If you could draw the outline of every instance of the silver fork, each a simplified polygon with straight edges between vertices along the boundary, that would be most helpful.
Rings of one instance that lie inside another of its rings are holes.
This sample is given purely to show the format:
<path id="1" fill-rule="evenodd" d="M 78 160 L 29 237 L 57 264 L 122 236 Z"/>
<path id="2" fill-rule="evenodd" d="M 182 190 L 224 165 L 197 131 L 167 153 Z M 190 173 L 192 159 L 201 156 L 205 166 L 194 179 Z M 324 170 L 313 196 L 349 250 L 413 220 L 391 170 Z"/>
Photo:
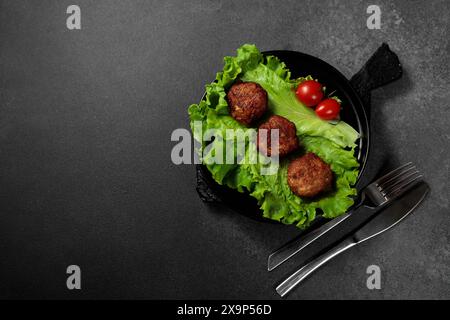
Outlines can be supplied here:
<path id="1" fill-rule="evenodd" d="M 380 209 L 390 202 L 403 194 L 417 183 L 423 177 L 413 164 L 409 162 L 386 174 L 365 187 L 360 193 L 359 200 L 349 212 L 330 221 L 318 228 L 301 237 L 290 242 L 269 255 L 268 262 L 268 271 L 271 271 L 286 261 L 306 247 L 347 219 L 357 211 L 363 205 L 362 209 L 371 210 L 376 209 Z"/>

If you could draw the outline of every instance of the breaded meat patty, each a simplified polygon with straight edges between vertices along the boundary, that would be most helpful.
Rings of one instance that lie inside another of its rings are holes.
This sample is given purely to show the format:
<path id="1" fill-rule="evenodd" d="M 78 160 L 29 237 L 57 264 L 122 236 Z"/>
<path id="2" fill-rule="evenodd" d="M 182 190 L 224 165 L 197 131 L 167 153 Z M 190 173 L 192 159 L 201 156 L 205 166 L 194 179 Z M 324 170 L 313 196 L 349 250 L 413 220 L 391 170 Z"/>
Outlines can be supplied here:
<path id="1" fill-rule="evenodd" d="M 267 92 L 258 84 L 251 82 L 243 82 L 232 85 L 227 94 L 227 99 L 231 116 L 239 122 L 247 126 L 253 123 L 260 118 L 267 111 Z"/>
<path id="2" fill-rule="evenodd" d="M 329 165 L 326 163 L 319 157 L 313 153 L 310 152 L 302 156 L 291 161 L 288 167 L 287 181 L 292 192 L 301 197 L 313 197 L 324 191 L 331 189 L 333 178 L 333 174 Z"/>
<path id="3" fill-rule="evenodd" d="M 297 138 L 295 124 L 283 117 L 277 115 L 273 115 L 265 122 L 259 126 L 258 133 L 258 148 L 260 152 L 268 156 L 275 156 L 279 155 L 281 157 L 285 156 L 290 153 L 298 149 L 299 145 L 298 136 Z M 278 133 L 279 137 L 278 142 L 278 150 L 272 150 L 271 141 L 271 131 L 275 129 L 279 129 Z M 267 136 L 264 136 L 264 128 Z"/>

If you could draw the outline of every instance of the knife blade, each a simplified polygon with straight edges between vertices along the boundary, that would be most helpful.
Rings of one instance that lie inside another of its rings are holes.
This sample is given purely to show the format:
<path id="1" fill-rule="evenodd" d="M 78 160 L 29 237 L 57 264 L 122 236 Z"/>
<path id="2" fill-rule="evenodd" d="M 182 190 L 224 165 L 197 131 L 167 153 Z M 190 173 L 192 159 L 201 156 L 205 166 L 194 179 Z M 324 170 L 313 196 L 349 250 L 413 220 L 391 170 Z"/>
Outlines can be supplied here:
<path id="1" fill-rule="evenodd" d="M 361 243 L 371 238 L 388 230 L 400 222 L 414 210 L 422 201 L 428 193 L 430 189 L 427 183 L 421 182 L 408 193 L 394 202 L 384 210 L 371 219 L 352 235 L 357 243 Z"/>
<path id="2" fill-rule="evenodd" d="M 406 194 L 396 200 L 362 226 L 359 229 L 330 250 L 302 267 L 277 286 L 276 291 L 283 297 L 313 272 L 336 256 L 350 248 L 358 244 L 368 240 L 388 230 L 396 225 L 410 214 L 422 201 L 430 190 L 429 186 L 424 182 L 420 182 Z"/>

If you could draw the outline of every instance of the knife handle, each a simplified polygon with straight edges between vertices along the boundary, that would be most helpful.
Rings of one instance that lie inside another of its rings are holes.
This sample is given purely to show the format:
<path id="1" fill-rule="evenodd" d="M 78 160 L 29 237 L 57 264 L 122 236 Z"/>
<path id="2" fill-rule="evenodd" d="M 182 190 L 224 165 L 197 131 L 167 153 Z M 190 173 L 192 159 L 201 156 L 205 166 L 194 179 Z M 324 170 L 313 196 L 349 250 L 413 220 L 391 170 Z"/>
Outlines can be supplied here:
<path id="1" fill-rule="evenodd" d="M 347 238 L 331 249 L 310 262 L 298 270 L 286 279 L 278 286 L 277 286 L 276 290 L 281 297 L 283 297 L 312 273 L 326 263 L 336 256 L 357 244 L 357 243 L 352 236 Z"/>

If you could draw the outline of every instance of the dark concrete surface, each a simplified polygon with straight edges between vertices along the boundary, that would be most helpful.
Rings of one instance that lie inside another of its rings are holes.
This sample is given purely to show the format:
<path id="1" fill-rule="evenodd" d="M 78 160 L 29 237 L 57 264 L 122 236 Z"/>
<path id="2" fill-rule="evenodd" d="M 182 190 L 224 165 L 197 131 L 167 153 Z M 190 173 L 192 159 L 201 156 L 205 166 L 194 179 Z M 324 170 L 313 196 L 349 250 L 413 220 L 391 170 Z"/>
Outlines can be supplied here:
<path id="1" fill-rule="evenodd" d="M 287 49 L 300 51 L 317 56 L 333 65 L 348 77 L 355 73 L 382 42 L 387 42 L 399 56 L 405 71 L 402 80 L 374 91 L 372 98 L 372 127 L 374 140 L 368 176 L 400 163 L 413 161 L 423 172 L 433 191 L 414 214 L 394 229 L 340 256 L 316 273 L 287 299 L 411 299 L 450 298 L 449 125 L 449 29 L 450 3 L 446 1 L 134 1 L 2 1 L 0 8 L 0 298 L 133 298 L 278 299 L 273 286 L 318 248 L 314 247 L 273 274 L 266 271 L 266 258 L 269 253 L 299 232 L 294 227 L 257 222 L 222 208 L 208 207 L 199 200 L 195 191 L 195 171 L 193 166 L 177 166 L 170 163 L 171 133 L 174 129 L 188 126 L 187 105 L 199 101 L 205 85 L 222 66 L 222 57 L 231 54 L 243 43 L 254 43 L 262 50 Z M 70 31 L 65 27 L 66 9 L 69 4 L 79 4 L 82 15 L 82 30 Z M 82 290 L 67 291 L 65 269 L 70 264 L 80 265 L 82 272 Z M 370 291 L 366 286 L 366 267 L 379 264 L 382 272 L 382 289 Z M 368 30 L 366 9 L 369 4 L 378 4 L 382 11 L 382 30 Z"/>

